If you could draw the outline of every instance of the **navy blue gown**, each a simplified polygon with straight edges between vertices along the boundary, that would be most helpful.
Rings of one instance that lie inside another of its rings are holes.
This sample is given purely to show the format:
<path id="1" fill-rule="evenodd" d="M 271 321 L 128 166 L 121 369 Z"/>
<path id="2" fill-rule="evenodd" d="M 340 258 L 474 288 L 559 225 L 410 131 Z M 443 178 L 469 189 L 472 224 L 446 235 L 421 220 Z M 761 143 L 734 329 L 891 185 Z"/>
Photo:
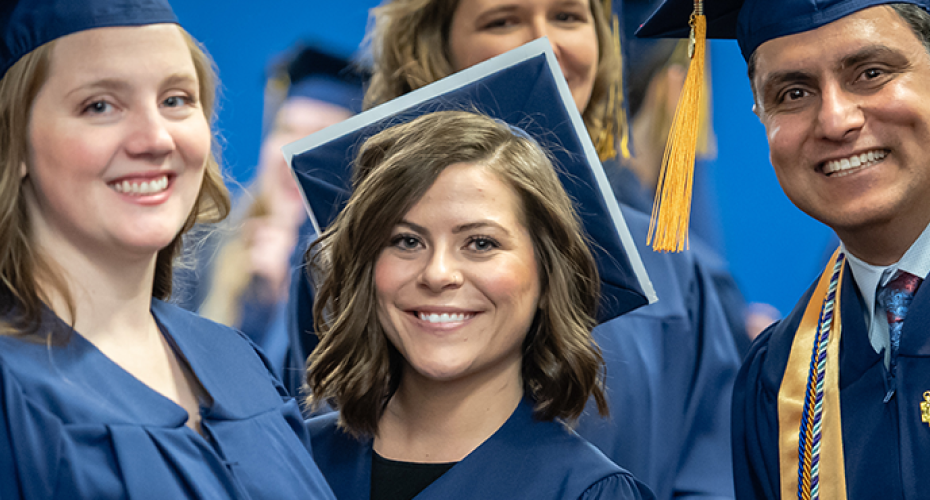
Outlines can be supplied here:
<path id="1" fill-rule="evenodd" d="M 593 333 L 606 361 L 606 387 L 611 416 L 606 419 L 600 418 L 592 401 L 578 423 L 577 432 L 600 449 L 606 456 L 652 488 L 658 499 L 687 498 L 733 498 L 733 479 L 730 438 L 730 408 L 732 384 L 739 367 L 739 359 L 732 334 L 709 272 L 692 252 L 669 254 L 653 252 L 646 244 L 649 216 L 621 204 L 622 211 L 659 298 L 657 303 L 642 307 L 596 327 Z M 291 390 L 298 391 L 304 379 L 304 360 L 316 344 L 312 316 L 313 292 L 304 275 L 294 277 L 291 298 L 291 364 L 285 371 L 285 380 Z"/>
<path id="2" fill-rule="evenodd" d="M 532 401 L 524 399 L 501 428 L 471 453 L 416 496 L 416 500 L 491 500 L 502 499 L 565 500 L 586 499 L 619 500 L 654 499 L 649 489 L 559 422 L 539 422 L 532 417 Z M 310 419 L 309 424 L 316 459 L 339 500 L 366 500 L 370 498 L 372 447 L 372 439 L 355 439 L 337 427 L 337 413 L 331 413 Z"/>
<path id="3" fill-rule="evenodd" d="M 919 288 L 904 323 L 898 357 L 896 381 L 892 384 L 881 355 L 874 350 L 869 341 L 861 297 L 847 263 L 840 299 L 843 328 L 839 346 L 840 402 L 847 496 L 850 500 L 881 499 L 927 499 L 930 495 L 925 482 L 930 475 L 930 425 L 921 421 L 921 407 L 925 392 L 930 390 L 930 285 Z M 814 287 L 811 287 L 788 317 L 766 330 L 754 343 L 735 384 L 733 406 L 733 447 L 737 497 L 743 499 L 780 499 L 780 473 L 797 475 L 797 462 L 787 471 L 781 471 L 778 459 L 778 428 L 777 397 L 784 375 L 794 336 Z M 890 388 L 895 388 L 894 396 L 884 402 Z"/>
<path id="4" fill-rule="evenodd" d="M 43 327 L 51 332 L 51 342 L 27 340 L 17 336 L 0 336 L 0 499 L 94 498 L 107 499 L 333 499 L 332 494 L 308 450 L 311 443 L 295 400 L 289 397 L 252 344 L 239 333 L 171 305 L 153 299 L 152 312 L 173 349 L 185 359 L 213 402 L 201 409 L 203 437 L 186 426 L 187 412 L 125 371 L 48 311 L 43 318 Z"/>
<path id="5" fill-rule="evenodd" d="M 652 488 L 658 499 L 687 498 L 716 499 L 734 498 L 730 438 L 730 395 L 739 364 L 736 346 L 710 273 L 692 252 L 668 254 L 654 252 L 645 245 L 649 219 L 646 215 L 621 205 L 626 220 L 659 298 L 658 302 L 635 310 L 596 327 L 593 333 L 606 361 L 606 385 L 610 416 L 602 419 L 591 401 L 578 423 L 577 432 L 602 450 L 606 455 Z"/>

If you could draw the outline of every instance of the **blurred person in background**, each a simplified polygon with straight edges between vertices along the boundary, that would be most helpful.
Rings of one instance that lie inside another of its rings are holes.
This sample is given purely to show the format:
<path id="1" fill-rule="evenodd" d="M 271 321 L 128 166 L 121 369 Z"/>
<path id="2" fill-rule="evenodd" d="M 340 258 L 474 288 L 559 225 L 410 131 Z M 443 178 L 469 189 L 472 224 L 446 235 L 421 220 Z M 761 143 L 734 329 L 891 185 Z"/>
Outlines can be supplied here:
<path id="1" fill-rule="evenodd" d="M 210 241 L 200 243 L 198 272 L 209 278 L 195 281 L 186 276 L 187 291 L 204 296 L 199 311 L 204 317 L 239 329 L 263 349 L 277 375 L 285 379 L 295 375 L 285 371 L 286 361 L 291 354 L 285 314 L 291 275 L 300 262 L 300 254 L 315 236 L 309 223 L 301 194 L 281 151 L 281 147 L 352 116 L 360 109 L 362 96 L 361 79 L 349 60 L 334 55 L 315 45 L 299 44 L 270 65 L 265 100 L 267 134 L 262 142 L 256 179 L 239 199 L 230 222 L 225 229 L 209 236 Z"/>

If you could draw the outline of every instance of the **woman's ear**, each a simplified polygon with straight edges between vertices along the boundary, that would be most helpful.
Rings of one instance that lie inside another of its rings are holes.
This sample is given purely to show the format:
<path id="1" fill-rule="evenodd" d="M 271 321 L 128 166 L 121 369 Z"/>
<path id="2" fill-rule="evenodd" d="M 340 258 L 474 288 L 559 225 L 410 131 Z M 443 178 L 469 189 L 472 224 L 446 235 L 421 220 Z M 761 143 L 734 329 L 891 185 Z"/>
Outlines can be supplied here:
<path id="1" fill-rule="evenodd" d="M 27 166 L 26 166 L 25 162 L 21 162 L 20 169 L 20 178 L 21 180 L 27 176 L 28 172 Z"/>

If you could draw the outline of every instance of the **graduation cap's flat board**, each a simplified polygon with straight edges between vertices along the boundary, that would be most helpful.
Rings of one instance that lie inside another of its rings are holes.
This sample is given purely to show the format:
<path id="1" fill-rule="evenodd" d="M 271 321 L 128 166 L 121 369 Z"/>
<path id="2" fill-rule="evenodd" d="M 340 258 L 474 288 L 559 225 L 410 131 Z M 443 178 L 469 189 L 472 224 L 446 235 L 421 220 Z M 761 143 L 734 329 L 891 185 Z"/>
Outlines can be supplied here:
<path id="1" fill-rule="evenodd" d="M 602 282 L 602 298 L 597 319 L 602 322 L 656 300 L 656 296 L 597 155 L 548 40 L 539 39 L 398 98 L 284 147 L 284 154 L 293 170 L 310 212 L 310 218 L 318 233 L 333 221 L 350 196 L 353 160 L 365 139 L 393 125 L 406 122 L 426 113 L 443 110 L 477 111 L 522 128 L 551 152 L 560 180 L 572 199 L 589 237 L 593 240 L 592 251 L 596 257 Z"/>

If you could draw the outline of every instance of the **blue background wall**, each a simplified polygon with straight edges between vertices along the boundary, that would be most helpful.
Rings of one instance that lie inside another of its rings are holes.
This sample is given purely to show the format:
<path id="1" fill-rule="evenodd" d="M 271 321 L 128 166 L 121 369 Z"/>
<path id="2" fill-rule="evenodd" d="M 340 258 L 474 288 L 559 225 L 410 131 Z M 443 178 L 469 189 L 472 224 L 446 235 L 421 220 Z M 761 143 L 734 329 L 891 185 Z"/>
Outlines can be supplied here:
<path id="1" fill-rule="evenodd" d="M 746 77 L 746 68 L 735 42 L 715 41 L 711 44 L 711 64 L 714 87 L 714 124 L 718 142 L 718 160 L 709 174 L 714 182 L 719 204 L 726 255 L 736 278 L 751 301 L 766 302 L 787 313 L 818 272 L 831 234 L 829 230 L 797 210 L 781 191 L 769 162 L 764 130 L 751 111 L 752 97 Z M 267 60 L 300 39 L 321 41 L 330 44 L 333 50 L 347 55 L 354 51 L 363 39 L 369 9 L 377 4 L 378 0 L 271 0 L 263 2 L 252 0 L 174 0 L 174 7 L 184 26 L 207 47 L 217 62 L 223 86 L 219 126 L 226 140 L 224 162 L 228 171 L 236 181 L 244 183 L 252 177 L 258 153 L 261 128 L 264 69 Z"/>

